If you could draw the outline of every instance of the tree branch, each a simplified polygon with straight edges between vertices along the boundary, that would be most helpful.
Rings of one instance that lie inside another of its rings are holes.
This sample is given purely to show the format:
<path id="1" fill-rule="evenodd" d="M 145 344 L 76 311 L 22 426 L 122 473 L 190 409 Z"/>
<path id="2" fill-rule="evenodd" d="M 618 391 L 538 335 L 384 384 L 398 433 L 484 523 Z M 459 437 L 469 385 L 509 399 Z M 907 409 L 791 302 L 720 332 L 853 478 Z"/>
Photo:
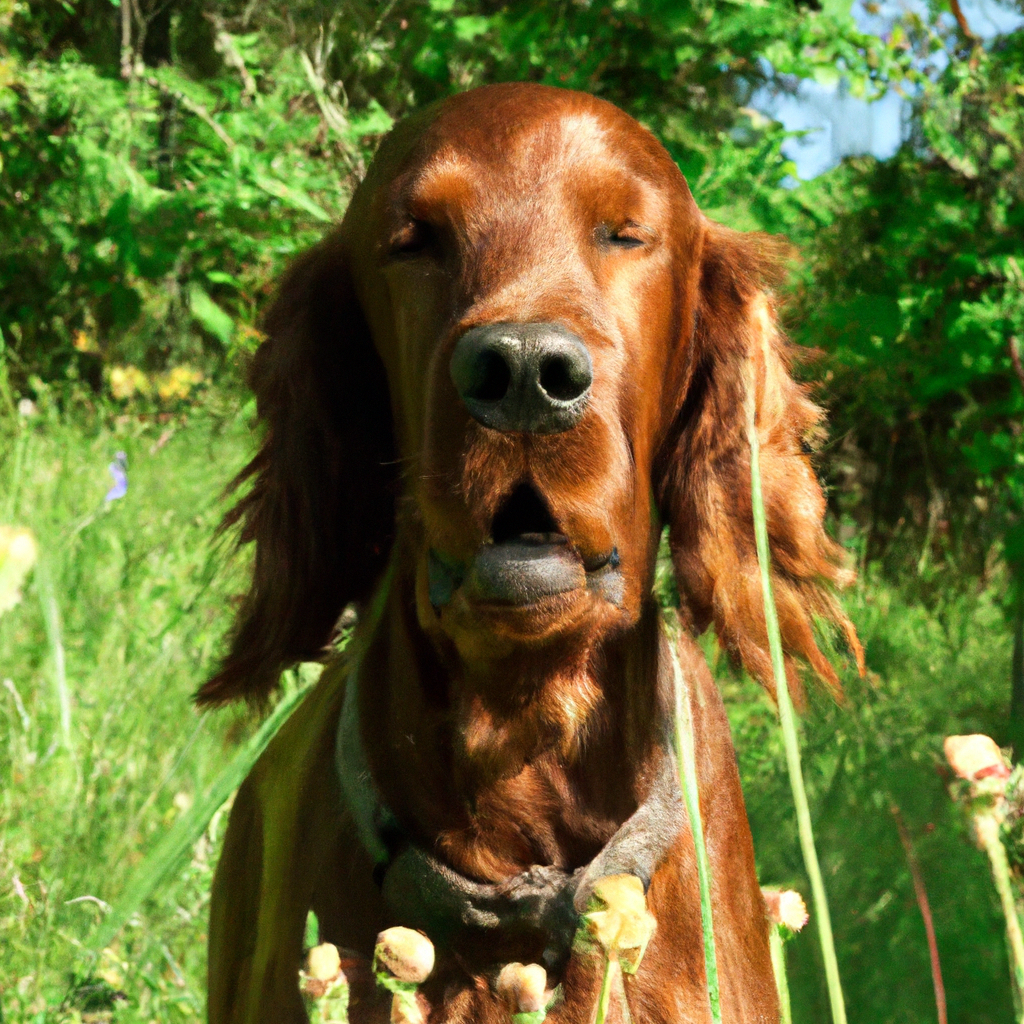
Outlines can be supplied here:
<path id="1" fill-rule="evenodd" d="M 1024 366 L 1022 362 L 1019 345 L 1017 337 L 1011 335 L 1008 339 L 1008 347 L 1012 365 L 1022 389 L 1024 392 Z"/>
<path id="2" fill-rule="evenodd" d="M 214 27 L 215 35 L 214 47 L 224 59 L 225 63 L 237 70 L 242 81 L 245 100 L 254 100 L 257 95 L 257 85 L 255 79 L 248 69 L 231 36 L 226 29 L 223 18 L 216 14 L 208 13 L 204 15 Z"/>
<path id="3" fill-rule="evenodd" d="M 168 86 L 154 76 L 146 76 L 145 82 L 164 96 L 172 97 L 185 109 L 189 111 L 206 123 L 226 147 L 230 151 L 235 148 L 236 143 L 220 124 L 216 122 L 204 106 L 192 100 L 183 93 Z"/>
<path id="4" fill-rule="evenodd" d="M 972 31 L 960 5 L 959 0 L 949 0 L 951 10 L 956 20 L 961 32 L 965 37 L 973 42 L 978 42 L 978 37 Z"/>

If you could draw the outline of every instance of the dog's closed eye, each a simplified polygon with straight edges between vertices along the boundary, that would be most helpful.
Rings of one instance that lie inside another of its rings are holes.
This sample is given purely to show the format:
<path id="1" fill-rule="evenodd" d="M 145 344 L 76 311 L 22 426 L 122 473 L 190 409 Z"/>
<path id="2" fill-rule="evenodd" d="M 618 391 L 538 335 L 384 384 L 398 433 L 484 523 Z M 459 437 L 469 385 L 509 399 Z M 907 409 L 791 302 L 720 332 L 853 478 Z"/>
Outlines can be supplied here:
<path id="1" fill-rule="evenodd" d="M 427 222 L 415 219 L 411 219 L 394 233 L 391 238 L 389 249 L 390 254 L 394 257 L 409 257 L 422 254 L 435 246 L 437 241 L 435 229 Z"/>
<path id="2" fill-rule="evenodd" d="M 627 221 L 619 225 L 603 224 L 598 227 L 595 234 L 598 244 L 604 247 L 611 247 L 623 249 L 634 249 L 642 247 L 648 243 L 650 232 L 641 226 L 631 221 Z"/>

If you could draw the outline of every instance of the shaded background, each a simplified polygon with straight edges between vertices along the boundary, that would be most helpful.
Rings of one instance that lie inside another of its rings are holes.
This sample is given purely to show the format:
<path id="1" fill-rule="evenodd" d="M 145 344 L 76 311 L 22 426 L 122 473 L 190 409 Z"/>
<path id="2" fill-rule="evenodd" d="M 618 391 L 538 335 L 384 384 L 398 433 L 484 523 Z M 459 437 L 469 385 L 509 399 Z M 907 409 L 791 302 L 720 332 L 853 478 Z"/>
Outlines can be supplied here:
<path id="1" fill-rule="evenodd" d="M 936 1020 L 926 943 L 892 809 L 897 806 L 915 843 L 934 911 L 952 1022 L 1008 1021 L 1013 1010 L 1001 919 L 986 865 L 948 792 L 941 737 L 980 730 L 1019 750 L 1024 729 L 1024 438 L 1024 372 L 1013 365 L 1013 338 L 1024 338 L 1024 10 L 983 0 L 963 5 L 627 0 L 415 0 L 277 3 L 198 0 L 0 0 L 0 523 L 32 527 L 41 557 L 21 604 L 0 619 L 0 1000 L 4 1020 L 202 1020 L 206 901 L 223 815 L 99 960 L 90 954 L 89 933 L 166 827 L 182 816 L 255 724 L 242 710 L 195 716 L 188 698 L 214 665 L 246 562 L 211 537 L 223 507 L 219 491 L 252 451 L 252 407 L 238 374 L 259 340 L 259 313 L 285 263 L 339 218 L 382 133 L 404 113 L 449 93 L 496 80 L 536 80 L 598 93 L 629 110 L 665 142 L 707 214 L 734 227 L 785 233 L 798 247 L 784 297 L 788 330 L 809 353 L 800 368 L 831 412 L 831 435 L 818 454 L 834 531 L 861 571 L 847 604 L 867 646 L 868 678 L 845 672 L 847 701 L 839 708 L 811 689 L 804 724 L 808 780 L 851 1021 L 875 1024 Z M 724 661 L 709 636 L 706 649 L 729 701 L 762 881 L 807 890 L 772 706 Z M 827 1020 L 824 975 L 809 930 L 788 946 L 797 1022 Z M 127 468 L 128 490 L 108 500 L 112 464 Z"/>

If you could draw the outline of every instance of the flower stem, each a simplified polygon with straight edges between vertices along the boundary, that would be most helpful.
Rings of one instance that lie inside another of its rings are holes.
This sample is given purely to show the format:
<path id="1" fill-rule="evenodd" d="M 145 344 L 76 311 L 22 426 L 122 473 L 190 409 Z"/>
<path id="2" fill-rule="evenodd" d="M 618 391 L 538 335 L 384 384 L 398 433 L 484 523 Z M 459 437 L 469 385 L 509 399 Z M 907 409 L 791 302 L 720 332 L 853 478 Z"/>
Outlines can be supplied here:
<path id="1" fill-rule="evenodd" d="M 598 1003 L 595 1024 L 605 1024 L 609 1007 L 611 990 L 611 984 L 613 968 L 613 958 L 611 954 L 606 953 L 606 961 Z"/>
<path id="2" fill-rule="evenodd" d="M 915 852 L 912 839 L 898 806 L 894 802 L 890 808 L 895 820 L 900 839 L 905 851 L 919 908 L 925 928 L 930 958 L 937 1013 L 938 1024 L 948 1024 L 946 999 L 939 955 L 932 914 L 922 871 Z"/>
<path id="3" fill-rule="evenodd" d="M 999 823 L 991 812 L 983 812 L 976 815 L 975 822 L 978 836 L 989 857 L 995 883 L 1005 917 L 1012 962 L 1011 967 L 1018 993 L 1024 1003 L 1024 937 L 1015 904 L 1007 855 L 999 836 Z M 1019 1018 L 1024 1023 L 1024 1012 Z"/>
<path id="4" fill-rule="evenodd" d="M 745 403 L 751 466 L 753 516 L 766 622 L 781 728 L 797 818 L 801 847 L 811 887 L 834 1024 L 846 1024 L 847 1020 L 825 890 L 814 841 L 810 812 L 802 775 L 800 750 L 794 711 L 788 687 L 778 616 L 772 592 L 768 535 L 760 471 L 753 367 L 747 378 Z"/>
<path id="5" fill-rule="evenodd" d="M 675 741 L 679 778 L 694 841 L 698 878 L 707 985 L 712 1019 L 715 1024 L 721 1024 L 720 992 L 711 905 L 711 875 L 701 817 L 692 716 L 689 697 L 677 651 L 677 626 L 669 614 L 665 616 L 673 670 L 675 705 Z"/>
<path id="6" fill-rule="evenodd" d="M 790 996 L 786 971 L 784 945 L 782 935 L 778 925 L 772 925 L 770 929 L 769 938 L 771 958 L 780 1004 L 780 1024 L 792 1024 L 792 1018 Z"/>

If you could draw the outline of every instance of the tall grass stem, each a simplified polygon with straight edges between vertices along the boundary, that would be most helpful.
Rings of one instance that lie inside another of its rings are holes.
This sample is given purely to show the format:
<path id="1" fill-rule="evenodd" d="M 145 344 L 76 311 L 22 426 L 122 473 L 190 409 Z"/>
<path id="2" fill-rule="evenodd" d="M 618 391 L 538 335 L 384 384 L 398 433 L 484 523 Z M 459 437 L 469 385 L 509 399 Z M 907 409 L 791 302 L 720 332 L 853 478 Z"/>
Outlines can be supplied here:
<path id="1" fill-rule="evenodd" d="M 595 1018 L 595 1024 L 605 1024 L 610 1004 L 611 984 L 615 959 L 611 953 L 606 950 L 605 955 L 605 965 Z"/>
<path id="2" fill-rule="evenodd" d="M 26 453 L 31 433 L 28 428 L 22 427 L 18 435 L 14 447 L 14 455 L 11 476 L 9 481 L 4 510 L 4 522 L 12 525 L 17 508 Z"/>
<path id="3" fill-rule="evenodd" d="M 124 892 L 95 932 L 89 944 L 97 953 L 108 946 L 124 925 L 175 868 L 203 834 L 213 816 L 243 781 L 261 754 L 304 697 L 311 687 L 300 685 L 285 694 L 256 732 L 187 812 L 183 814 L 157 844 L 131 877 Z"/>
<path id="4" fill-rule="evenodd" d="M 16 417 L 17 412 L 10 386 L 6 348 L 6 341 L 2 329 L 0 329 L 0 399 L 6 407 L 12 417 Z"/>
<path id="5" fill-rule="evenodd" d="M 975 820 L 977 834 L 989 857 L 994 880 L 1006 921 L 1008 941 L 1013 977 L 1021 1005 L 1024 1006 L 1024 936 L 1016 909 L 1007 854 L 999 835 L 999 823 L 994 814 L 987 812 L 976 815 Z M 1019 1021 L 1024 1024 L 1024 1009 L 1019 1014 Z"/>
<path id="6" fill-rule="evenodd" d="M 717 1024 L 721 1023 L 720 992 L 711 903 L 711 875 L 701 817 L 693 725 L 689 691 L 686 685 L 678 655 L 678 627 L 674 619 L 674 612 L 667 612 L 665 616 L 673 670 L 675 707 L 675 744 L 680 782 L 694 840 L 698 878 L 707 986 L 712 1019 Z"/>
<path id="7" fill-rule="evenodd" d="M 66 671 L 66 661 L 60 612 L 53 586 L 48 558 L 44 555 L 39 558 L 36 567 L 36 586 L 40 601 L 46 635 L 53 665 L 54 680 L 58 703 L 61 740 L 69 753 L 73 754 L 71 703 Z"/>
<path id="8" fill-rule="evenodd" d="M 826 893 L 814 841 L 810 812 L 803 779 L 795 713 L 788 687 L 779 622 L 772 589 L 768 536 L 760 470 L 760 454 L 757 422 L 754 367 L 751 359 L 746 376 L 746 423 L 750 450 L 752 503 L 756 545 L 760 571 L 766 624 L 781 727 L 803 856 L 810 881 L 832 1015 L 834 1024 L 846 1024 L 847 1020 Z"/>
<path id="9" fill-rule="evenodd" d="M 792 1024 L 792 1017 L 791 1004 L 785 958 L 784 942 L 779 926 L 774 924 L 770 926 L 769 938 L 770 952 L 780 1004 L 780 1024 Z"/>

